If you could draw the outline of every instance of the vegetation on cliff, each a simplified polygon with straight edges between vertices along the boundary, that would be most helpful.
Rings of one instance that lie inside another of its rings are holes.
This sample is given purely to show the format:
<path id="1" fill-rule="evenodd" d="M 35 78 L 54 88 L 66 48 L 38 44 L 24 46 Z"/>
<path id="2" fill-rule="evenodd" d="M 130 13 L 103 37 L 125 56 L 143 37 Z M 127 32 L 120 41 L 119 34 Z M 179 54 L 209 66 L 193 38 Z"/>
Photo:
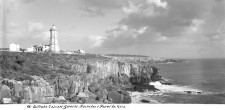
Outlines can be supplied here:
<path id="1" fill-rule="evenodd" d="M 52 78 L 57 75 L 57 73 L 67 74 L 69 75 L 73 74 L 77 74 L 80 72 L 78 71 L 73 71 L 72 69 L 72 65 L 75 64 L 80 64 L 81 66 L 81 62 L 85 62 L 85 60 L 107 60 L 109 59 L 100 56 L 89 54 L 85 55 L 71 55 L 61 54 L 41 53 L 33 53 L 13 52 L 1 52 L 0 55 L 0 65 L 1 75 L 3 78 L 7 78 L 11 79 L 13 78 L 18 80 L 22 80 L 29 79 L 29 76 L 32 75 L 42 76 L 46 76 L 46 77 L 50 75 L 51 77 Z"/>

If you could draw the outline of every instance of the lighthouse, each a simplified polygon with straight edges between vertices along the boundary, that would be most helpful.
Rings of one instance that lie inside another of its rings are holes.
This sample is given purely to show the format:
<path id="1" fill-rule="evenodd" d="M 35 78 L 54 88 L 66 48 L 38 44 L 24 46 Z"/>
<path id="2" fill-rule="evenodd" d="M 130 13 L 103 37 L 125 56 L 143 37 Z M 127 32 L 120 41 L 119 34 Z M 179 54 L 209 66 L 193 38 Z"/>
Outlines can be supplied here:
<path id="1" fill-rule="evenodd" d="M 58 53 L 60 52 L 58 41 L 57 36 L 57 31 L 59 30 L 57 30 L 55 25 L 51 25 L 53 26 L 50 28 L 50 45 L 49 43 L 50 48 L 49 48 L 51 52 Z"/>

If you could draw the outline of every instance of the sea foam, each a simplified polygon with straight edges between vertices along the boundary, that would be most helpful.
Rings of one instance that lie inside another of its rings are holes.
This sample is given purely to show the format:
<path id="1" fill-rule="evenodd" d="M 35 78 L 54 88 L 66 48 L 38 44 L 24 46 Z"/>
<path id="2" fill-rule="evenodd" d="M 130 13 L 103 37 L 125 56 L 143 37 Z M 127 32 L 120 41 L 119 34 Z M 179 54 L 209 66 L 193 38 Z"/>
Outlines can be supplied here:
<path id="1" fill-rule="evenodd" d="M 185 93 L 194 94 L 198 94 L 207 93 L 201 90 L 197 89 L 196 89 L 186 86 L 171 85 L 164 85 L 162 84 L 158 81 L 154 82 L 150 82 L 149 85 L 154 85 L 156 88 L 165 93 Z"/>

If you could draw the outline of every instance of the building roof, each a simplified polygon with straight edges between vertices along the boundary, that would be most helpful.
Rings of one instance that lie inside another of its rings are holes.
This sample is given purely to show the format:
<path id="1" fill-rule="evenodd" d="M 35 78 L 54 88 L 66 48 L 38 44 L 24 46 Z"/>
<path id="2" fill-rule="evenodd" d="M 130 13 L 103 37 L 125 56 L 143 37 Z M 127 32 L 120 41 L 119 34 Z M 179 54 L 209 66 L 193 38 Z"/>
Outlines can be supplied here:
<path id="1" fill-rule="evenodd" d="M 52 25 L 51 29 L 50 27 L 50 31 L 57 31 L 57 29 L 55 25 Z"/>
<path id="2" fill-rule="evenodd" d="M 48 46 L 50 45 L 42 44 L 38 44 L 40 45 L 35 45 L 32 47 L 41 47 Z"/>

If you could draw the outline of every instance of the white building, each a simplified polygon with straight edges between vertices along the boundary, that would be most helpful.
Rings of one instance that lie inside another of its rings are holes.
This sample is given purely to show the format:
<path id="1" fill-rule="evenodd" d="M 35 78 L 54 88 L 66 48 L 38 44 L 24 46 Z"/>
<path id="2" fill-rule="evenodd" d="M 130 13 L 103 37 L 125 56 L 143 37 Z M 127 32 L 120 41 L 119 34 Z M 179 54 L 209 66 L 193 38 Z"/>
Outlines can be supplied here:
<path id="1" fill-rule="evenodd" d="M 43 51 L 46 51 L 44 52 L 49 51 L 50 47 L 49 45 L 43 45 Z"/>
<path id="2" fill-rule="evenodd" d="M 20 51 L 20 45 L 18 44 L 13 43 L 11 44 L 10 45 L 10 51 Z"/>
<path id="3" fill-rule="evenodd" d="M 83 54 L 85 54 L 85 51 L 80 49 L 76 52 Z"/>
<path id="4" fill-rule="evenodd" d="M 54 24 L 50 30 L 50 42 L 49 46 L 50 46 L 49 50 L 52 52 L 59 53 L 60 51 L 58 42 L 57 33 L 58 30 L 57 30 L 55 25 Z"/>
<path id="5" fill-rule="evenodd" d="M 75 54 L 75 52 L 73 51 L 65 51 L 65 54 Z"/>
<path id="6" fill-rule="evenodd" d="M 33 51 L 38 52 L 45 52 L 49 51 L 49 47 L 50 49 L 49 45 L 40 44 L 38 45 L 34 45 L 33 47 Z M 31 48 L 31 50 L 32 50 L 32 49 Z"/>
<path id="7" fill-rule="evenodd" d="M 29 48 L 27 48 L 27 52 L 34 52 L 34 50 L 35 50 L 33 46 Z"/>

